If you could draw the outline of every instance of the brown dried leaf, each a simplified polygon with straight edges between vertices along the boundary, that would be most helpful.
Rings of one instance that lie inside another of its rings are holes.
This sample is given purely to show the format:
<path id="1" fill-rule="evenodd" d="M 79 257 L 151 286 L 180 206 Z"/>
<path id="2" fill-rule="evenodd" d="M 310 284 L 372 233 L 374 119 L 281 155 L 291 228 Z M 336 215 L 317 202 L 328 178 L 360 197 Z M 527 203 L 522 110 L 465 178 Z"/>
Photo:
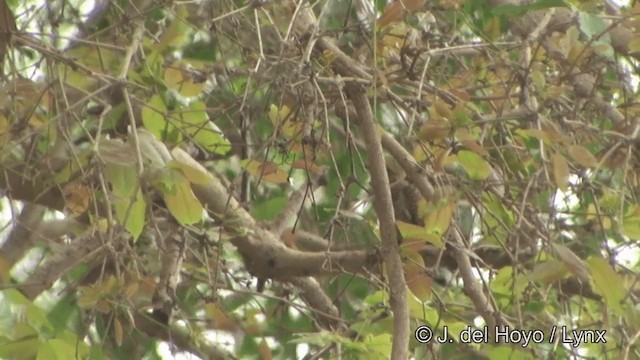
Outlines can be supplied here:
<path id="1" fill-rule="evenodd" d="M 91 192 L 90 188 L 77 182 L 73 182 L 66 185 L 63 192 L 65 200 L 65 206 L 71 213 L 72 217 L 76 217 L 80 215 L 86 211 L 88 207 L 91 196 Z"/>
<path id="2" fill-rule="evenodd" d="M 391 3 L 385 6 L 383 13 L 380 17 L 377 22 L 378 27 L 382 28 L 390 24 L 403 20 L 409 11 L 414 12 L 420 10 L 427 0 L 396 0 Z"/>
<path id="3" fill-rule="evenodd" d="M 402 21 L 407 13 L 407 10 L 403 7 L 401 1 L 395 1 L 385 6 L 382 14 L 377 22 L 378 27 L 382 28 L 396 22 Z"/>
<path id="4" fill-rule="evenodd" d="M 451 133 L 451 126 L 446 119 L 441 119 L 437 120 L 433 119 L 428 121 L 423 125 L 419 131 L 418 135 L 418 139 L 422 140 L 431 141 L 447 138 Z"/>

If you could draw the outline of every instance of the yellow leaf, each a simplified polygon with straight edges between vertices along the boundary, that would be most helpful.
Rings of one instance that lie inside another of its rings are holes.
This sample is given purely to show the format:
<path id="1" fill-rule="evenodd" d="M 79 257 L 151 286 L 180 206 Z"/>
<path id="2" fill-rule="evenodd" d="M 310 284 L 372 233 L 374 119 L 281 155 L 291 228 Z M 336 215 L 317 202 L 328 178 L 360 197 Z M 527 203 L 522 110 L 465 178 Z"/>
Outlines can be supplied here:
<path id="1" fill-rule="evenodd" d="M 9 121 L 5 116 L 0 114 L 0 136 L 5 134 L 8 133 L 11 127 L 11 125 Z"/>
<path id="2" fill-rule="evenodd" d="M 173 64 L 166 68 L 164 75 L 165 82 L 171 87 L 177 90 L 182 95 L 186 97 L 197 96 L 203 91 L 206 79 L 195 79 L 190 75 L 190 71 L 187 64 L 183 61 L 180 60 L 173 63 Z M 192 70 L 194 73 L 198 70 Z"/>
<path id="3" fill-rule="evenodd" d="M 271 104 L 268 116 L 273 125 L 276 127 L 280 125 L 280 123 L 287 121 L 291 118 L 292 114 L 291 109 L 287 105 L 283 105 L 279 108 L 276 104 Z"/>
<path id="4" fill-rule="evenodd" d="M 475 180 L 483 180 L 487 178 L 491 175 L 492 171 L 491 165 L 478 154 L 470 151 L 464 150 L 460 150 L 457 155 L 459 162 L 466 171 L 470 179 Z"/>
<path id="5" fill-rule="evenodd" d="M 569 146 L 567 150 L 569 155 L 574 161 L 580 165 L 585 167 L 589 167 L 593 168 L 598 166 L 598 161 L 584 146 L 578 145 Z"/>
<path id="6" fill-rule="evenodd" d="M 633 240 L 637 240 L 640 239 L 640 218 L 625 218 L 622 227 L 622 234 Z"/>
<path id="7" fill-rule="evenodd" d="M 568 164 L 566 160 L 560 153 L 555 153 L 551 156 L 551 160 L 554 178 L 556 186 L 562 191 L 566 191 L 568 188 L 568 183 L 570 172 Z"/>
<path id="8" fill-rule="evenodd" d="M 166 165 L 173 167 L 179 168 L 190 182 L 194 184 L 198 184 L 202 185 L 210 183 L 213 179 L 212 175 L 199 163 L 195 160 L 187 153 L 176 146 L 171 152 L 173 159 Z"/>
<path id="9" fill-rule="evenodd" d="M 428 210 L 425 219 L 425 229 L 431 234 L 442 236 L 449 228 L 455 212 L 456 207 L 454 200 L 447 203 Z M 438 243 L 433 244 L 439 247 L 443 246 L 442 240 Z"/>
<path id="10" fill-rule="evenodd" d="M 185 225 L 190 225 L 199 222 L 202 218 L 204 208 L 197 198 L 195 196 L 187 179 L 183 178 L 184 179 L 176 179 L 175 184 L 174 191 L 163 192 L 163 197 L 170 212 L 179 223 Z M 176 177 L 174 174 L 174 180 Z"/>
<path id="11" fill-rule="evenodd" d="M 419 299 L 424 302 L 431 299 L 431 285 L 432 279 L 426 272 L 424 260 L 418 252 L 407 248 L 402 248 L 403 262 L 403 266 L 406 283 L 411 292 Z"/>
<path id="12" fill-rule="evenodd" d="M 295 121 L 294 113 L 288 106 L 283 104 L 279 109 L 276 105 L 272 104 L 269 111 L 268 116 L 275 128 L 280 130 L 286 137 L 290 138 L 295 138 L 301 133 L 302 127 L 302 123 Z"/>
<path id="13" fill-rule="evenodd" d="M 631 53 L 640 52 L 640 37 L 635 37 L 628 43 L 629 53 Z"/>
<path id="14" fill-rule="evenodd" d="M 401 221 L 396 221 L 396 224 L 400 233 L 405 240 L 414 239 L 422 239 L 427 232 L 424 227 L 408 223 Z"/>

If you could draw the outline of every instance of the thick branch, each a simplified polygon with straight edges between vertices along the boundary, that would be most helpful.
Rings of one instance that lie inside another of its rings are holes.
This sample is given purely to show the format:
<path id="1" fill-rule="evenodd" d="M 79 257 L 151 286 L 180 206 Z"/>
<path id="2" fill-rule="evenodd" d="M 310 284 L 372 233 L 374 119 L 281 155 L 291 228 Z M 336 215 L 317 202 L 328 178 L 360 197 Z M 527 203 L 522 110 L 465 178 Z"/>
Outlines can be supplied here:
<path id="1" fill-rule="evenodd" d="M 49 258 L 44 265 L 38 267 L 28 280 L 18 285 L 18 287 L 25 295 L 28 299 L 33 300 L 42 292 L 50 288 L 56 280 L 82 262 L 87 262 L 103 252 L 104 248 L 100 234 L 96 231 L 92 229 L 85 232 L 79 236 L 71 243 L 61 248 L 60 251 Z"/>
<path id="2" fill-rule="evenodd" d="M 161 339 L 174 345 L 181 350 L 190 352 L 202 358 L 227 360 L 237 359 L 234 355 L 222 348 L 217 346 L 203 344 L 203 342 L 192 338 L 183 328 L 177 327 L 169 327 L 156 321 L 147 314 L 138 313 L 134 316 L 136 328 L 147 335 L 153 338 Z"/>
<path id="3" fill-rule="evenodd" d="M 33 244 L 34 240 L 31 234 L 33 230 L 42 219 L 46 208 L 32 204 L 26 204 L 17 219 L 17 221 L 7 239 L 0 249 L 0 257 L 7 263 L 10 268 L 23 257 L 26 251 L 30 249 Z"/>
<path id="4" fill-rule="evenodd" d="M 407 289 L 398 242 L 394 211 L 386 165 L 377 129 L 377 125 L 374 120 L 370 105 L 364 89 L 358 85 L 347 85 L 347 95 L 354 104 L 363 132 L 368 154 L 368 163 L 371 176 L 371 183 L 375 194 L 374 205 L 380 224 L 380 229 L 382 241 L 382 254 L 386 267 L 390 292 L 390 303 L 394 316 L 394 338 L 392 346 L 392 359 L 406 359 L 409 339 L 409 314 L 407 302 Z"/>

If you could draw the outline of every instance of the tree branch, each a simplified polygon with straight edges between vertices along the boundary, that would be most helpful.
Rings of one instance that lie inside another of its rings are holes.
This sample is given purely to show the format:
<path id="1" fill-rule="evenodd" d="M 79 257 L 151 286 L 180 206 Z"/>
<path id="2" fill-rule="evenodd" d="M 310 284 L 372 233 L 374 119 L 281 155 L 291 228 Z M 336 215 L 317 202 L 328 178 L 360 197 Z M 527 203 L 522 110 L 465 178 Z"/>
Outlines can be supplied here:
<path id="1" fill-rule="evenodd" d="M 98 256 L 105 248 L 103 244 L 101 234 L 94 229 L 90 229 L 79 236 L 71 243 L 61 248 L 60 251 L 49 258 L 44 265 L 38 267 L 28 280 L 16 286 L 25 294 L 28 299 L 33 300 L 41 293 L 51 287 L 56 280 L 82 262 L 86 262 Z"/>
<path id="2" fill-rule="evenodd" d="M 378 126 L 374 120 L 370 105 L 364 89 L 359 85 L 348 84 L 346 88 L 348 96 L 353 103 L 363 132 L 368 154 L 368 163 L 371 176 L 371 183 L 375 194 L 374 205 L 380 224 L 380 229 L 382 241 L 382 254 L 386 267 L 390 292 L 390 303 L 394 317 L 394 337 L 392 347 L 392 359 L 406 359 L 409 340 L 409 313 L 407 301 L 407 289 L 398 242 L 394 211 L 386 165 L 379 136 Z"/>
<path id="3" fill-rule="evenodd" d="M 10 234 L 0 248 L 0 256 L 7 264 L 10 269 L 14 264 L 20 260 L 27 250 L 31 248 L 35 240 L 32 235 L 33 229 L 37 227 L 40 222 L 45 211 L 44 207 L 33 204 L 26 204 L 17 218 L 17 220 L 12 229 Z"/>

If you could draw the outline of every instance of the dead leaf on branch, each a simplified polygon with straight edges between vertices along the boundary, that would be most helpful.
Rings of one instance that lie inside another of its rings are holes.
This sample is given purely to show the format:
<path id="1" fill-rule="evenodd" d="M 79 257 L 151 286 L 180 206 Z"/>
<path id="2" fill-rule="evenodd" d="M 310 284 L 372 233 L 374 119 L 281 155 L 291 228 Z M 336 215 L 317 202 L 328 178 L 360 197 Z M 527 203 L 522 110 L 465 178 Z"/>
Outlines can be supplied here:
<path id="1" fill-rule="evenodd" d="M 65 206 L 70 212 L 73 217 L 79 216 L 87 210 L 91 196 L 91 191 L 89 187 L 85 185 L 80 184 L 76 182 L 72 182 L 65 186 L 63 193 L 65 198 Z"/>

